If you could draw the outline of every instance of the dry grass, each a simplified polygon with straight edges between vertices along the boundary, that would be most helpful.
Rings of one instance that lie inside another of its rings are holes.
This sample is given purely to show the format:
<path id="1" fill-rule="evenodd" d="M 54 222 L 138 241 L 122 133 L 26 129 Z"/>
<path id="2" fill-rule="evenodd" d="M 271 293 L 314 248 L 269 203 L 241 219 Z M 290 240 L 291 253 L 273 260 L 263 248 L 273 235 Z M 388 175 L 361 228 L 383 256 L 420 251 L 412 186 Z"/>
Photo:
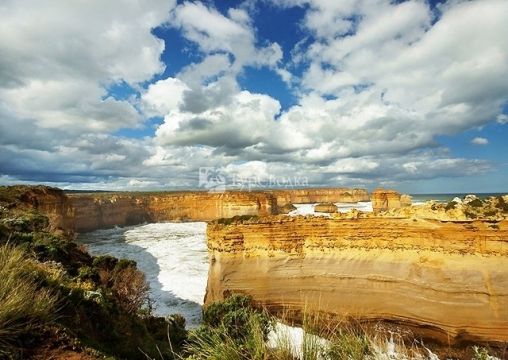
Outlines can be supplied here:
<path id="1" fill-rule="evenodd" d="M 27 258 L 22 250 L 9 245 L 1 245 L 0 250 L 0 352 L 0 357 L 9 355 L 17 348 L 20 338 L 24 335 L 31 333 L 54 320 L 57 301 L 56 297 L 48 290 L 40 289 L 37 283 L 30 275 L 30 271 L 36 271 L 33 263 Z"/>

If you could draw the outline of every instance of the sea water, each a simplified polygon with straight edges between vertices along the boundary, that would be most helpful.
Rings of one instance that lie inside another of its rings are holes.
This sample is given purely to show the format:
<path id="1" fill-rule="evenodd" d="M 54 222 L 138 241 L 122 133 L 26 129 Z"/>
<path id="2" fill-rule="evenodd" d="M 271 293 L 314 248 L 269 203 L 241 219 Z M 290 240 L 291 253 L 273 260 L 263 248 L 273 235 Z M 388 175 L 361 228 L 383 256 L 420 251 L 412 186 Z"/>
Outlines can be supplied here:
<path id="1" fill-rule="evenodd" d="M 196 327 L 201 321 L 201 307 L 203 303 L 207 280 L 208 268 L 208 258 L 205 238 L 206 222 L 190 222 L 188 223 L 160 223 L 96 231 L 80 235 L 78 241 L 86 245 L 91 255 L 110 255 L 120 258 L 124 258 L 136 261 L 138 268 L 143 271 L 150 286 L 150 296 L 154 302 L 155 314 L 161 316 L 178 313 L 185 317 L 188 327 Z"/>

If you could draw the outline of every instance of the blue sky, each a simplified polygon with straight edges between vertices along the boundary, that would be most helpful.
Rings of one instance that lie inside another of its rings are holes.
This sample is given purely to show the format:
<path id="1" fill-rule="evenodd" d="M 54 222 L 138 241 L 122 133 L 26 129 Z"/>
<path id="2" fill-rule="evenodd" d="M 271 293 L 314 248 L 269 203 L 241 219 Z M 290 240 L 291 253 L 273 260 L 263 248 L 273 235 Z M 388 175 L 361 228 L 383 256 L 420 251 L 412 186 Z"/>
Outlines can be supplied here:
<path id="1" fill-rule="evenodd" d="M 199 169 L 208 166 L 224 176 L 229 183 L 241 181 L 266 185 L 273 179 L 289 181 L 299 179 L 312 186 L 392 187 L 412 193 L 461 192 L 505 192 L 508 179 L 508 81 L 508 2 L 501 0 L 462 1 L 308 0 L 184 1 L 162 0 L 135 3 L 126 0 L 78 3 L 58 1 L 43 5 L 35 0 L 7 1 L 0 6 L 0 168 L 0 183 L 42 183 L 73 189 L 147 190 L 156 189 L 200 188 Z"/>

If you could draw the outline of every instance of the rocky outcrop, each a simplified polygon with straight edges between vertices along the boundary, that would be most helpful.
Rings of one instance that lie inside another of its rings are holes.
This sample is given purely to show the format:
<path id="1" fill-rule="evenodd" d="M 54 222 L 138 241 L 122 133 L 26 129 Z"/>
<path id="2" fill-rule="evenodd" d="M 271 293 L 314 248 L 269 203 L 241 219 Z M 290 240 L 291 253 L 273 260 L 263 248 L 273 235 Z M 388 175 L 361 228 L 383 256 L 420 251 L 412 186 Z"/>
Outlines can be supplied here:
<path id="1" fill-rule="evenodd" d="M 64 232 L 69 233 L 73 231 L 74 227 L 74 209 L 70 200 L 61 189 L 44 186 L 23 186 L 6 186 L 0 187 L 0 208 L 5 207 L 13 211 L 25 212 L 32 210 L 37 211 L 47 216 L 49 221 L 49 227 L 47 230 L 54 232 Z"/>
<path id="2" fill-rule="evenodd" d="M 508 217 L 508 204 L 502 196 L 492 197 L 481 199 L 468 195 L 465 199 L 455 198 L 451 201 L 447 203 L 439 203 L 435 201 L 429 201 L 421 205 L 412 207 L 405 207 L 396 209 L 392 209 L 378 215 L 380 216 L 405 217 L 431 219 L 445 221 L 467 221 L 480 219 L 487 221 L 499 221 Z"/>
<path id="3" fill-rule="evenodd" d="M 363 201 L 369 201 L 370 199 L 369 195 L 366 189 L 333 188 L 317 188 L 313 189 L 301 189 L 279 190 L 268 190 L 269 193 L 274 195 L 278 206 L 283 206 L 289 203 L 294 204 L 312 203 L 331 202 L 338 202 L 353 203 Z"/>
<path id="4" fill-rule="evenodd" d="M 293 205 L 294 204 L 289 203 L 277 208 L 279 209 L 278 210 L 277 213 L 280 214 L 288 214 L 293 211 L 298 209 Z"/>
<path id="5" fill-rule="evenodd" d="M 314 209 L 316 212 L 327 213 L 337 213 L 338 211 L 337 206 L 333 203 L 320 203 L 315 205 Z"/>
<path id="6" fill-rule="evenodd" d="M 375 212 L 386 211 L 392 209 L 397 209 L 402 207 L 401 200 L 401 194 L 394 190 L 389 190 L 380 188 L 376 188 L 372 193 L 370 198 L 372 202 L 373 211 Z M 407 198 L 405 198 L 404 201 L 407 202 Z"/>
<path id="7" fill-rule="evenodd" d="M 222 299 L 230 293 L 250 294 L 255 300 L 273 310 L 283 307 L 310 312 L 316 311 L 341 318 L 351 316 L 366 324 L 382 321 L 404 325 L 420 336 L 439 340 L 446 344 L 468 341 L 508 342 L 508 220 L 492 221 L 475 220 L 463 221 L 445 221 L 390 215 L 386 213 L 381 216 L 356 213 L 339 214 L 331 218 L 274 216 L 230 224 L 209 223 L 207 232 L 210 266 L 206 299 L 206 303 Z"/>
<path id="8" fill-rule="evenodd" d="M 411 196 L 406 194 L 402 194 L 400 198 L 400 201 L 401 207 L 407 207 L 412 205 L 412 198 Z"/>

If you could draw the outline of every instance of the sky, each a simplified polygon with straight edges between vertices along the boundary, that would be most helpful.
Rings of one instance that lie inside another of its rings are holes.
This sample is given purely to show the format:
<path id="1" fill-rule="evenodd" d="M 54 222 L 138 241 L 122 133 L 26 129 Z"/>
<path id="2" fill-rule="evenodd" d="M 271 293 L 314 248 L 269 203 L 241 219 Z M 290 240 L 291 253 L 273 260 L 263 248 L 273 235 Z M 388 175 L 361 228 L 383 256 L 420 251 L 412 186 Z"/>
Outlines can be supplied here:
<path id="1" fill-rule="evenodd" d="M 206 186 L 199 175 L 204 168 L 232 187 L 247 183 L 265 187 L 305 185 L 322 186 L 389 187 L 412 193 L 483 192 L 508 192 L 508 0 L 447 1 L 329 0 L 220 0 L 196 1 L 156 0 L 146 1 L 0 0 L 0 184 L 39 183 L 70 189 L 129 190 L 195 189 Z"/>

